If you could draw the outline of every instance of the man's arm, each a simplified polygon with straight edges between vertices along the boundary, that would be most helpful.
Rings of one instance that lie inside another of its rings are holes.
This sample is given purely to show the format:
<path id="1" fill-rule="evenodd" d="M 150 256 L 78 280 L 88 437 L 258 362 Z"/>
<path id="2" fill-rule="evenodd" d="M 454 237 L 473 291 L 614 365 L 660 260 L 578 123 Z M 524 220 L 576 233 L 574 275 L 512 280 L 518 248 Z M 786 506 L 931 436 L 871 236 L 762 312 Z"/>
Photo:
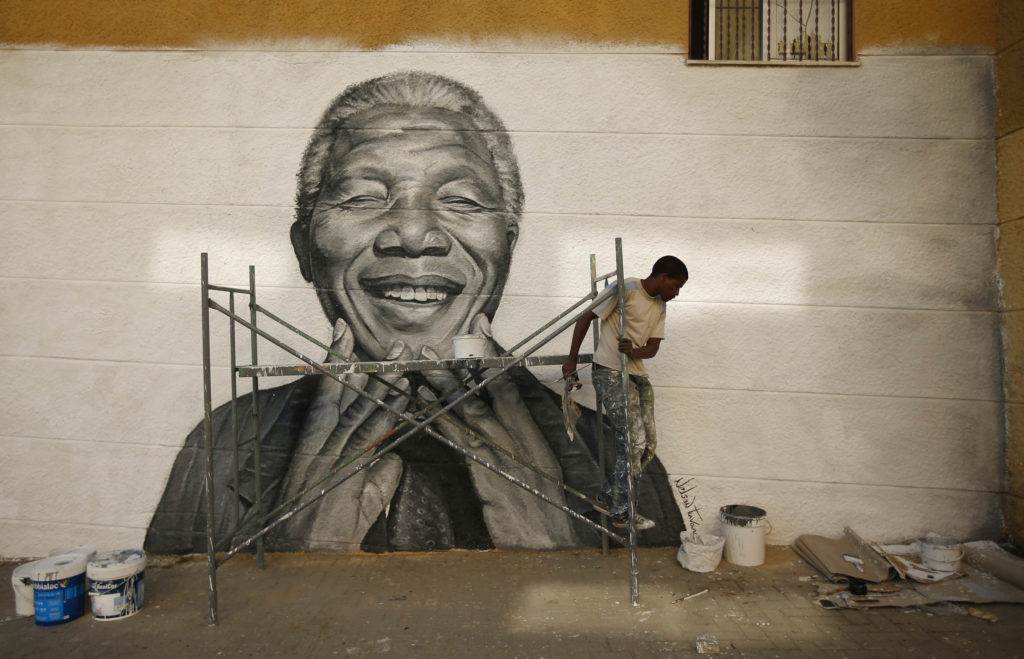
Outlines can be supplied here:
<path id="1" fill-rule="evenodd" d="M 577 370 L 577 366 L 578 354 L 583 341 L 592 323 L 597 317 L 592 311 L 588 311 L 579 318 L 576 323 L 574 329 L 571 342 L 569 357 L 562 368 L 563 377 L 567 378 Z"/>
<path id="2" fill-rule="evenodd" d="M 646 359 L 654 357 L 657 353 L 662 339 L 653 337 L 648 339 L 647 343 L 641 347 L 633 347 L 632 343 L 629 339 L 623 338 L 619 340 L 619 351 L 625 354 L 632 359 Z"/>

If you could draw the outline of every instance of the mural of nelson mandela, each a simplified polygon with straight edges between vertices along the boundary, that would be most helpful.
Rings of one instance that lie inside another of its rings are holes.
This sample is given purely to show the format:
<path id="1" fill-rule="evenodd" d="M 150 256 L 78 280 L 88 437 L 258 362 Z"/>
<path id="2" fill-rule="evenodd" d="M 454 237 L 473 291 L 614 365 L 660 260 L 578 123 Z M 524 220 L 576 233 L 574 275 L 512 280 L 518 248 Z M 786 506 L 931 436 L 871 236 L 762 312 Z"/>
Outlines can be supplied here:
<path id="1" fill-rule="evenodd" d="M 474 90 L 443 76 L 404 71 L 349 86 L 326 110 L 307 147 L 301 168 L 291 243 L 304 278 L 313 284 L 333 333 L 333 350 L 354 360 L 436 359 L 450 356 L 451 336 L 465 334 L 491 335 L 490 324 L 499 303 L 517 240 L 524 197 L 515 156 L 505 127 Z M 378 551 L 489 547 L 551 549 L 599 545 L 600 537 L 592 528 L 484 469 L 425 433 L 409 440 L 268 534 L 269 550 Z M 563 427 L 558 397 L 526 370 L 519 367 L 455 409 L 456 417 L 488 442 L 475 441 L 449 421 L 436 422 L 434 429 L 580 513 L 597 519 L 589 505 L 487 446 L 500 445 L 579 491 L 593 494 L 604 480 L 597 466 L 594 414 L 586 410 L 578 425 L 583 441 L 569 442 Z M 394 429 L 395 417 L 324 376 L 312 375 L 259 393 L 265 509 L 287 500 Z M 159 553 L 205 552 L 204 454 L 201 423 L 181 448 L 147 535 L 145 549 Z M 227 404 L 214 412 L 216 537 L 230 533 L 236 505 L 245 513 L 255 502 L 255 474 L 251 443 L 242 450 L 240 487 L 235 488 L 231 455 L 231 412 Z M 639 538 L 646 544 L 676 544 L 683 524 L 664 469 L 656 458 L 639 484 L 639 507 L 658 524 Z M 391 386 L 361 374 L 347 380 L 397 410 L 414 409 L 397 390 L 436 396 L 456 374 L 388 376 Z M 251 395 L 239 399 L 240 438 L 253 435 Z M 613 443 L 608 441 L 606 464 L 614 464 Z M 489 353 L 503 352 L 491 339 Z"/>

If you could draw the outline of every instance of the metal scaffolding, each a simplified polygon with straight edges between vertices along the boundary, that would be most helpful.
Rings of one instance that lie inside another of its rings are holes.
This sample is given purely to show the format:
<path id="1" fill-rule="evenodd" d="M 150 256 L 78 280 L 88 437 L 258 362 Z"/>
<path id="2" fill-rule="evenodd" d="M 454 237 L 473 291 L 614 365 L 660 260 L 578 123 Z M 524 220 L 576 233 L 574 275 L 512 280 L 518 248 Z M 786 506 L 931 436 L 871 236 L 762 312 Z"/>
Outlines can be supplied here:
<path id="1" fill-rule="evenodd" d="M 516 366 L 561 365 L 568 356 L 537 356 L 533 354 L 615 293 L 623 309 L 624 286 L 608 287 L 598 293 L 598 282 L 623 281 L 622 239 L 615 238 L 616 271 L 598 276 L 595 255 L 590 256 L 591 292 L 499 356 L 455 359 L 354 362 L 256 303 L 255 266 L 249 266 L 249 289 L 214 285 L 209 282 L 207 253 L 201 254 L 202 344 L 203 357 L 206 523 L 209 593 L 209 625 L 218 624 L 216 569 L 234 555 L 255 544 L 258 567 L 264 567 L 264 538 L 267 533 L 374 463 L 420 431 L 480 465 L 596 530 L 602 537 L 602 551 L 607 552 L 609 538 L 629 548 L 631 603 L 639 605 L 636 542 L 636 495 L 632 468 L 627 469 L 629 508 L 626 538 L 607 527 L 608 511 L 590 496 L 578 491 L 463 424 L 451 411 Z M 271 510 L 265 510 L 261 477 L 261 451 L 259 377 L 317 374 L 331 378 L 357 396 L 390 413 L 399 423 L 364 451 Z M 253 506 L 243 515 L 236 500 L 231 532 L 216 539 L 210 338 L 210 309 L 229 318 L 230 348 L 233 489 L 239 491 L 239 448 L 253 442 L 256 499 Z M 430 425 L 441 418 L 475 440 L 469 445 L 484 445 L 561 488 L 566 493 L 585 501 L 602 515 L 598 524 L 433 429 Z M 466 368 L 470 374 L 434 400 L 404 391 L 382 378 L 382 374 Z M 383 383 L 391 392 L 405 397 L 414 408 L 411 412 L 397 410 L 348 381 L 346 375 L 363 372 Z M 322 363 L 298 351 L 257 324 L 260 314 L 339 360 Z M 239 439 L 237 379 L 244 376 L 251 380 L 254 436 Z M 301 361 L 293 365 L 259 365 L 258 340 L 262 338 Z M 250 331 L 251 365 L 237 365 L 235 338 L 238 324 Z M 596 424 L 601 473 L 607 477 L 603 446 L 603 425 L 599 399 Z M 235 295 L 248 296 L 249 320 L 242 317 L 235 310 Z M 259 530 L 245 537 L 236 538 L 243 526 L 254 523 Z M 621 354 L 622 386 L 628 388 L 626 354 Z M 211 298 L 211 292 L 228 293 L 227 308 Z M 578 363 L 590 363 L 592 355 L 580 355 Z M 625 314 L 619 313 L 621 336 Z M 598 319 L 593 328 L 596 349 Z"/>

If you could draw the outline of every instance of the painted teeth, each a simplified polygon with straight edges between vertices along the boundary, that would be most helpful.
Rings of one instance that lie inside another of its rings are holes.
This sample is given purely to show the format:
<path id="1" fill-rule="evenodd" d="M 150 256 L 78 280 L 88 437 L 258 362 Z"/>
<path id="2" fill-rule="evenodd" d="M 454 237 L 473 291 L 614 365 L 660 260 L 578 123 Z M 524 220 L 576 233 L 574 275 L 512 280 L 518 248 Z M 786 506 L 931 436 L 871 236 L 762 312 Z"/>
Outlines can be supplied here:
<path id="1" fill-rule="evenodd" d="M 423 287 L 401 286 L 387 289 L 384 292 L 384 298 L 408 301 L 426 302 L 431 301 L 445 301 L 449 294 L 443 290 L 430 287 Z"/>

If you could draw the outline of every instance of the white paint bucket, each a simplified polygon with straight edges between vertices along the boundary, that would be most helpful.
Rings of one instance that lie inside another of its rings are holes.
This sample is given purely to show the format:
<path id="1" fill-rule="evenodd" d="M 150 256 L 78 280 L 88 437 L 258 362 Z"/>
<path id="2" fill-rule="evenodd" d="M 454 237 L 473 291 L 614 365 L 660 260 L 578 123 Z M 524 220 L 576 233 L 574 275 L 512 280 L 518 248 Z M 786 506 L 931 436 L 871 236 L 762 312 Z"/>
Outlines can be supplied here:
<path id="1" fill-rule="evenodd" d="M 20 616 L 30 616 L 34 615 L 34 598 L 32 582 L 32 574 L 34 569 L 35 561 L 16 566 L 12 574 L 12 586 L 14 590 L 16 614 Z"/>
<path id="2" fill-rule="evenodd" d="M 114 620 L 128 617 L 135 614 L 143 607 L 144 593 L 144 574 L 146 559 L 144 552 L 138 548 L 101 553 L 88 562 L 89 594 L 93 617 L 97 620 Z"/>
<path id="3" fill-rule="evenodd" d="M 759 566 L 765 562 L 765 538 L 769 525 L 765 510 L 754 506 L 735 504 L 721 507 L 719 515 L 722 523 L 725 538 L 724 557 L 726 561 L 738 566 Z"/>
<path id="4" fill-rule="evenodd" d="M 943 572 L 956 572 L 959 568 L 963 553 L 963 546 L 957 540 L 930 534 L 921 541 L 921 560 L 923 565 L 932 570 Z"/>
<path id="5" fill-rule="evenodd" d="M 55 625 L 73 620 L 81 616 L 84 610 L 86 558 L 79 554 L 66 554 L 46 558 L 33 563 L 30 575 L 32 580 L 35 620 L 37 625 Z"/>
<path id="6" fill-rule="evenodd" d="M 487 340 L 485 336 L 479 335 L 460 335 L 452 338 L 454 354 L 455 358 L 473 358 L 484 357 L 486 348 Z"/>

